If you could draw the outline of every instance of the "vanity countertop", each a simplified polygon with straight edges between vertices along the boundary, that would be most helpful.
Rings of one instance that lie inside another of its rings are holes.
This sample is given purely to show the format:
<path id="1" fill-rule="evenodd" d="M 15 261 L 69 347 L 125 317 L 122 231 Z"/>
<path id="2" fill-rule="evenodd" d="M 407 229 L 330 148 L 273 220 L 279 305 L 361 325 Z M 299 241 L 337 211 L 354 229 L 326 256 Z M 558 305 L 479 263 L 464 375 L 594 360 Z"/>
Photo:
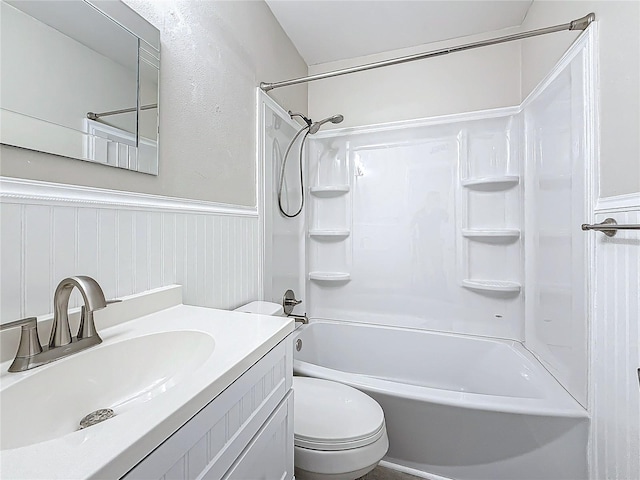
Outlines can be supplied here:
<path id="1" fill-rule="evenodd" d="M 99 331 L 104 342 L 86 352 L 112 348 L 119 342 L 157 334 L 180 332 L 177 338 L 186 338 L 184 332 L 199 332 L 208 336 L 206 343 L 214 348 L 200 357 L 201 361 L 177 380 L 166 383 L 166 388 L 155 389 L 153 395 L 121 408 L 115 417 L 85 429 L 61 434 L 55 438 L 15 448 L 0 451 L 1 477 L 15 479 L 36 479 L 117 478 L 121 477 L 239 377 L 294 329 L 291 318 L 256 315 L 179 304 Z M 84 352 L 23 373 L 6 374 L 9 362 L 2 362 L 1 390 L 5 391 L 46 369 L 56 366 L 63 371 L 65 362 L 83 356 Z M 55 409 L 48 409 L 46 388 L 63 389 L 63 385 L 41 385 L 41 395 L 36 406 L 51 415 L 56 415 Z M 3 404 L 1 414 L 3 419 L 13 414 Z M 76 400 L 70 396 L 62 400 L 71 404 Z M 117 373 L 127 377 L 127 370 Z"/>

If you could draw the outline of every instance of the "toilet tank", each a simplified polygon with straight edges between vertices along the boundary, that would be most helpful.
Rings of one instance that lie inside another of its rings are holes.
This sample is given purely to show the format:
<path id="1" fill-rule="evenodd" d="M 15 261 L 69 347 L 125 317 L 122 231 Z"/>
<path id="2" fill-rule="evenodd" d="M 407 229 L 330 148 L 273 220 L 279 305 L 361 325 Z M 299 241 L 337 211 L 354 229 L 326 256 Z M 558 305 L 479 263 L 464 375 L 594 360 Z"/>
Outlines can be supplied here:
<path id="1" fill-rule="evenodd" d="M 265 315 L 276 316 L 280 316 L 284 314 L 282 305 L 276 303 L 263 301 L 255 301 L 235 309 L 235 311 L 246 313 L 260 314 Z"/>

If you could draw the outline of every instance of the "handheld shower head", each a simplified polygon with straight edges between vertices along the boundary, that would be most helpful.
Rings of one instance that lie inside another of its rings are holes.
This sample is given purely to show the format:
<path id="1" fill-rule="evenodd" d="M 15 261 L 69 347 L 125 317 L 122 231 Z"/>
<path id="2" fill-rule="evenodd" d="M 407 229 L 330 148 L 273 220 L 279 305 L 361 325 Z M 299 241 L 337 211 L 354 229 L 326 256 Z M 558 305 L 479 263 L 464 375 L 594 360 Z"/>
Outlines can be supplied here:
<path id="1" fill-rule="evenodd" d="M 322 125 L 328 122 L 336 124 L 341 123 L 344 119 L 343 115 L 338 114 L 333 116 L 329 117 L 317 122 L 315 122 L 310 125 L 309 132 L 310 134 L 314 134 L 318 132 Z"/>

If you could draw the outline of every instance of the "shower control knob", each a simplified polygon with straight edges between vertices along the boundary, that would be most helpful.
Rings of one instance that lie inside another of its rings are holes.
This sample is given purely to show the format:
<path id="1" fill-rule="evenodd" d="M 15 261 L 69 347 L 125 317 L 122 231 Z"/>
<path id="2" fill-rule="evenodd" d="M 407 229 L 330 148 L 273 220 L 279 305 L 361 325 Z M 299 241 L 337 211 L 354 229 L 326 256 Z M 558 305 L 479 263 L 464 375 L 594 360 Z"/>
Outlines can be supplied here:
<path id="1" fill-rule="evenodd" d="M 296 305 L 297 305 L 303 302 L 295 298 L 295 293 L 290 289 L 285 292 L 283 297 L 282 304 L 284 311 L 285 315 L 290 315 Z"/>

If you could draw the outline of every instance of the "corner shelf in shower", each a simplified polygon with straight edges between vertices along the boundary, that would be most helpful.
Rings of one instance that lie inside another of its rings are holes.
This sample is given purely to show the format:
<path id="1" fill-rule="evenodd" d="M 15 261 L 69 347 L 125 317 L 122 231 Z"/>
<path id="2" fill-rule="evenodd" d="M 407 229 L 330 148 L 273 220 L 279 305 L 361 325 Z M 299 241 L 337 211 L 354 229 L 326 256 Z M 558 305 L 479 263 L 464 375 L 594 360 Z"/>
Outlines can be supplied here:
<path id="1" fill-rule="evenodd" d="M 340 240 L 346 238 L 350 235 L 350 230 L 344 229 L 337 229 L 335 230 L 310 230 L 309 233 L 310 237 L 321 239 L 332 240 Z"/>
<path id="2" fill-rule="evenodd" d="M 520 237 L 520 230 L 516 229 L 463 229 L 462 232 L 463 237 L 483 241 L 514 241 Z"/>
<path id="3" fill-rule="evenodd" d="M 310 188 L 311 194 L 317 197 L 323 197 L 323 198 L 340 196 L 350 191 L 350 185 L 330 185 L 328 186 L 315 186 Z"/>
<path id="4" fill-rule="evenodd" d="M 330 272 L 317 271 L 309 273 L 309 279 L 320 282 L 346 282 L 350 280 L 350 274 L 345 272 Z"/>
<path id="5" fill-rule="evenodd" d="M 461 182 L 462 186 L 475 190 L 488 191 L 500 191 L 509 189 L 515 186 L 519 183 L 519 176 L 515 175 L 503 175 L 505 176 L 481 177 L 463 179 Z"/>
<path id="6" fill-rule="evenodd" d="M 488 291 L 510 293 L 519 293 L 521 289 L 521 285 L 519 283 L 508 281 L 484 280 L 474 280 L 466 279 L 462 281 L 462 286 L 467 289 L 479 291 Z"/>

